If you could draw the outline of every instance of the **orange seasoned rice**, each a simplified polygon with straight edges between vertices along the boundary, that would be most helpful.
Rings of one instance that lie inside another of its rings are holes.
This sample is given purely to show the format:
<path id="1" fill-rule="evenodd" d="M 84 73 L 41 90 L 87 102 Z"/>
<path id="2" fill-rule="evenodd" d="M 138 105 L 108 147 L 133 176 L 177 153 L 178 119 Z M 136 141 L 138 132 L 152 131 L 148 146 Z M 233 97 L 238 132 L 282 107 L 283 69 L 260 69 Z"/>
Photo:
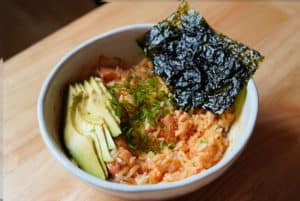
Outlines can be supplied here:
<path id="1" fill-rule="evenodd" d="M 160 119 L 161 124 L 154 129 L 146 130 L 147 134 L 163 139 L 167 142 L 173 142 L 175 147 L 170 147 L 166 146 L 157 153 L 151 152 L 146 153 L 142 152 L 132 152 L 128 147 L 126 142 L 121 136 L 115 139 L 118 150 L 113 155 L 114 160 L 106 165 L 110 174 L 110 180 L 120 183 L 135 184 L 148 184 L 177 181 L 199 173 L 211 167 L 221 160 L 229 144 L 227 134 L 234 120 L 234 111 L 230 109 L 221 115 L 216 115 L 209 111 L 202 109 L 198 109 L 187 113 L 181 110 L 172 109 L 170 113 Z M 130 70 L 126 69 L 123 62 L 121 67 L 117 61 L 113 65 L 118 67 L 111 71 L 108 65 L 101 63 L 96 73 L 104 79 L 108 84 L 111 82 L 119 82 L 129 75 L 133 74 L 144 77 L 151 73 L 152 64 L 146 59 Z"/>

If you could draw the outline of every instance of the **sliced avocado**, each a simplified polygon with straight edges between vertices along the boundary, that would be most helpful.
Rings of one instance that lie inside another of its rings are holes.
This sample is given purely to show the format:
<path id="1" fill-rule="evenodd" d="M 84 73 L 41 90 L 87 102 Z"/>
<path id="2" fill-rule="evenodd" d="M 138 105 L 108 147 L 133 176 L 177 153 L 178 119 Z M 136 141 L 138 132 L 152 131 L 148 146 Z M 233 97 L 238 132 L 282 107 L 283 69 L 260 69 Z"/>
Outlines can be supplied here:
<path id="1" fill-rule="evenodd" d="M 97 84 L 100 88 L 106 95 L 109 99 L 110 99 L 114 98 L 112 96 L 104 85 L 101 79 L 99 78 L 94 77 L 90 79 L 92 80 L 92 81 Z"/>
<path id="2" fill-rule="evenodd" d="M 99 160 L 98 159 L 97 155 L 93 146 L 93 141 L 89 137 L 78 134 L 74 128 L 70 127 L 66 127 L 65 132 L 64 141 L 67 148 L 72 157 L 76 162 L 79 166 L 80 168 L 93 175 L 102 179 L 106 179 L 107 175 L 102 168 L 102 166 Z"/>
<path id="3" fill-rule="evenodd" d="M 77 107 L 75 112 L 74 119 L 74 126 L 78 132 L 82 135 L 84 135 L 88 136 L 93 139 L 95 148 L 96 148 L 96 152 L 100 163 L 103 168 L 105 175 L 108 176 L 108 172 L 103 159 L 101 150 L 100 143 L 99 139 L 98 139 L 95 127 L 96 125 L 88 122 L 83 119 L 79 111 L 79 107 Z M 103 124 L 103 120 L 101 119 L 99 119 L 99 123 L 97 124 Z"/>
<path id="4" fill-rule="evenodd" d="M 95 151 L 95 148 L 92 140 L 90 137 L 81 135 L 73 126 L 73 122 L 72 120 L 75 113 L 76 108 L 82 97 L 78 94 L 78 90 L 74 87 L 70 86 L 69 88 L 67 104 L 66 118 L 66 122 L 64 130 L 64 143 L 69 152 L 75 161 L 76 161 L 80 168 L 93 175 L 106 180 L 107 175 L 103 169 L 103 167 L 100 162 Z"/>
<path id="5" fill-rule="evenodd" d="M 85 120 L 94 124 L 98 123 L 99 121 L 99 119 L 103 118 L 103 119 L 108 126 L 110 130 L 113 137 L 115 137 L 121 134 L 121 130 L 118 123 L 115 120 L 112 116 L 110 112 L 105 107 L 102 102 L 96 102 L 95 100 L 91 100 L 94 98 L 90 98 L 86 99 L 83 99 L 82 103 L 79 109 L 83 116 Z"/>
<path id="6" fill-rule="evenodd" d="M 113 160 L 110 150 L 116 150 L 116 146 L 112 138 L 121 134 L 120 124 L 120 120 L 117 116 L 111 104 L 111 95 L 100 80 L 96 80 L 96 78 L 91 78 L 89 82 L 85 80 L 83 84 L 77 83 L 69 87 L 69 91 L 67 103 L 66 122 L 64 133 L 64 142 L 68 150 L 73 158 L 82 169 L 96 176 L 104 179 L 108 177 L 108 173 L 105 162 L 109 162 Z"/>
<path id="7" fill-rule="evenodd" d="M 83 102 L 82 106 L 85 108 L 80 110 L 82 111 L 86 111 L 82 113 L 84 113 L 84 118 L 88 121 L 94 122 L 94 123 L 101 117 L 103 118 L 109 129 L 113 137 L 115 137 L 121 134 L 121 130 L 119 124 L 114 117 L 112 113 L 107 107 L 105 103 L 106 100 L 105 100 L 104 96 L 100 96 L 94 88 L 86 81 L 84 83 L 84 87 L 89 94 L 90 98 L 84 99 Z"/>
<path id="8" fill-rule="evenodd" d="M 105 138 L 104 131 L 102 125 L 101 126 L 97 126 L 95 127 L 97 136 L 100 143 L 100 146 L 103 159 L 105 162 L 109 162 L 113 161 L 113 159 L 110 154 L 107 143 Z"/>
<path id="9" fill-rule="evenodd" d="M 102 152 L 102 150 L 100 146 L 103 139 L 99 139 L 97 132 L 95 127 L 101 125 L 99 126 L 103 127 L 103 131 L 105 135 L 104 141 L 106 145 L 102 148 L 105 149 L 106 146 L 109 150 L 114 150 L 117 148 L 116 147 L 113 140 L 109 130 L 108 129 L 106 125 L 102 119 L 99 119 L 98 123 L 97 124 L 93 124 L 86 121 L 84 119 L 79 111 L 77 106 L 77 108 L 76 113 L 74 119 L 74 124 L 78 132 L 82 134 L 83 135 L 87 135 L 91 137 L 94 140 L 97 153 L 100 160 L 104 165 L 104 161 L 111 161 L 110 153 L 105 155 L 110 155 L 104 159 Z M 103 169 L 106 170 L 106 168 Z"/>
<path id="10" fill-rule="evenodd" d="M 94 125 L 84 120 L 81 115 L 79 111 L 79 109 L 78 105 L 75 109 L 75 114 L 73 118 L 74 118 L 74 127 L 80 134 L 85 135 L 91 135 L 92 132 L 95 131 Z"/>
<path id="11" fill-rule="evenodd" d="M 103 124 L 103 128 L 107 144 L 109 149 L 112 150 L 116 150 L 116 146 L 111 135 L 109 130 L 106 124 Z"/>
<path id="12" fill-rule="evenodd" d="M 84 92 L 81 88 L 81 84 L 77 83 L 74 85 L 75 90 L 77 94 L 77 95 L 82 94 L 83 96 Z"/>
<path id="13" fill-rule="evenodd" d="M 105 87 L 102 82 L 98 77 L 98 79 L 93 77 L 91 77 L 89 81 L 91 87 L 95 90 L 100 94 L 102 94 L 103 98 L 104 103 L 105 102 L 106 109 L 107 108 L 113 116 L 117 123 L 120 123 L 120 119 L 116 114 L 113 108 L 111 103 L 112 99 L 112 97 L 111 95 Z M 104 86 L 102 87 L 101 88 L 101 83 Z"/>
<path id="14" fill-rule="evenodd" d="M 95 147 L 96 147 L 97 155 L 100 162 L 103 168 L 104 172 L 107 178 L 108 174 L 108 171 L 105 164 L 103 157 L 102 150 L 100 145 L 100 141 L 97 136 L 96 132 L 95 131 L 91 133 L 90 137 L 93 139 Z"/>

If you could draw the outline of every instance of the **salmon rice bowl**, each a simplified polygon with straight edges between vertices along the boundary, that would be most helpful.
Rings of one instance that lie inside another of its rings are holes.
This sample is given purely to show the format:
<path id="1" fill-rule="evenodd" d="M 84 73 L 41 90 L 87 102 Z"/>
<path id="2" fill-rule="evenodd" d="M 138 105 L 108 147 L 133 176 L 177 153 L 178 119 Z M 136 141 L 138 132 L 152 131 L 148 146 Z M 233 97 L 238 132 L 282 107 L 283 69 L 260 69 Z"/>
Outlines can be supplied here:
<path id="1" fill-rule="evenodd" d="M 230 144 L 228 134 L 239 112 L 245 98 L 247 84 L 257 69 L 259 64 L 264 58 L 260 53 L 214 30 L 199 13 L 189 7 L 186 1 L 182 1 L 176 12 L 154 26 L 141 37 L 136 39 L 137 43 L 144 53 L 144 59 L 137 63 L 129 66 L 124 58 L 110 57 L 99 54 L 99 62 L 90 75 L 76 82 L 69 83 L 66 87 L 68 92 L 65 101 L 62 137 L 62 142 L 68 155 L 79 168 L 96 177 L 114 182 L 137 185 L 162 183 L 178 181 L 207 170 L 219 162 L 223 157 Z"/>

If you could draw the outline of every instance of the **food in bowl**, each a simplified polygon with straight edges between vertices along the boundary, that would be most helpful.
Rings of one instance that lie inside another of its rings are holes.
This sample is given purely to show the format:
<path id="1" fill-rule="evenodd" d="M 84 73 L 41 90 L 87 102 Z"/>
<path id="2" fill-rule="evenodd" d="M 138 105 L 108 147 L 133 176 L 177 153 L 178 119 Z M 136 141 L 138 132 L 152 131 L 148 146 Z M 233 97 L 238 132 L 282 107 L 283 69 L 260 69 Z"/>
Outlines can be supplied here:
<path id="1" fill-rule="evenodd" d="M 97 177 L 121 183 L 136 184 L 147 184 L 177 181 L 206 170 L 217 163 L 221 159 L 229 144 L 227 134 L 239 110 L 235 105 L 241 105 L 246 84 L 257 68 L 258 64 L 263 58 L 258 52 L 214 31 L 197 12 L 188 8 L 187 3 L 183 3 L 173 15 L 152 28 L 139 42 L 148 57 L 133 67 L 127 67 L 122 59 L 100 56 L 100 63 L 91 77 L 81 82 L 74 83 L 69 86 L 64 133 L 64 143 L 70 155 L 82 169 Z"/>

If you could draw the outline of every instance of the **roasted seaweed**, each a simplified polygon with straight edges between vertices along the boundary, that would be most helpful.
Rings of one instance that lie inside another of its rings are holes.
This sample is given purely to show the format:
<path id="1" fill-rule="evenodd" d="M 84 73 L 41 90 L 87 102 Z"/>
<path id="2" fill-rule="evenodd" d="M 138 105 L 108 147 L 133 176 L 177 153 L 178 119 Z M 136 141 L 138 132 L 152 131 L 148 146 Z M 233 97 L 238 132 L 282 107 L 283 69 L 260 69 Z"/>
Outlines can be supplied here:
<path id="1" fill-rule="evenodd" d="M 154 73 L 162 77 L 171 89 L 176 103 L 186 111 L 197 108 L 203 108 L 211 111 L 216 114 L 221 114 L 234 103 L 236 97 L 254 73 L 258 67 L 259 62 L 263 60 L 263 56 L 258 52 L 226 36 L 215 31 L 199 13 L 189 7 L 186 1 L 183 1 L 178 8 L 178 10 L 169 17 L 161 22 L 153 26 L 151 30 L 147 32 L 139 42 L 145 53 L 152 61 L 154 65 Z"/>

